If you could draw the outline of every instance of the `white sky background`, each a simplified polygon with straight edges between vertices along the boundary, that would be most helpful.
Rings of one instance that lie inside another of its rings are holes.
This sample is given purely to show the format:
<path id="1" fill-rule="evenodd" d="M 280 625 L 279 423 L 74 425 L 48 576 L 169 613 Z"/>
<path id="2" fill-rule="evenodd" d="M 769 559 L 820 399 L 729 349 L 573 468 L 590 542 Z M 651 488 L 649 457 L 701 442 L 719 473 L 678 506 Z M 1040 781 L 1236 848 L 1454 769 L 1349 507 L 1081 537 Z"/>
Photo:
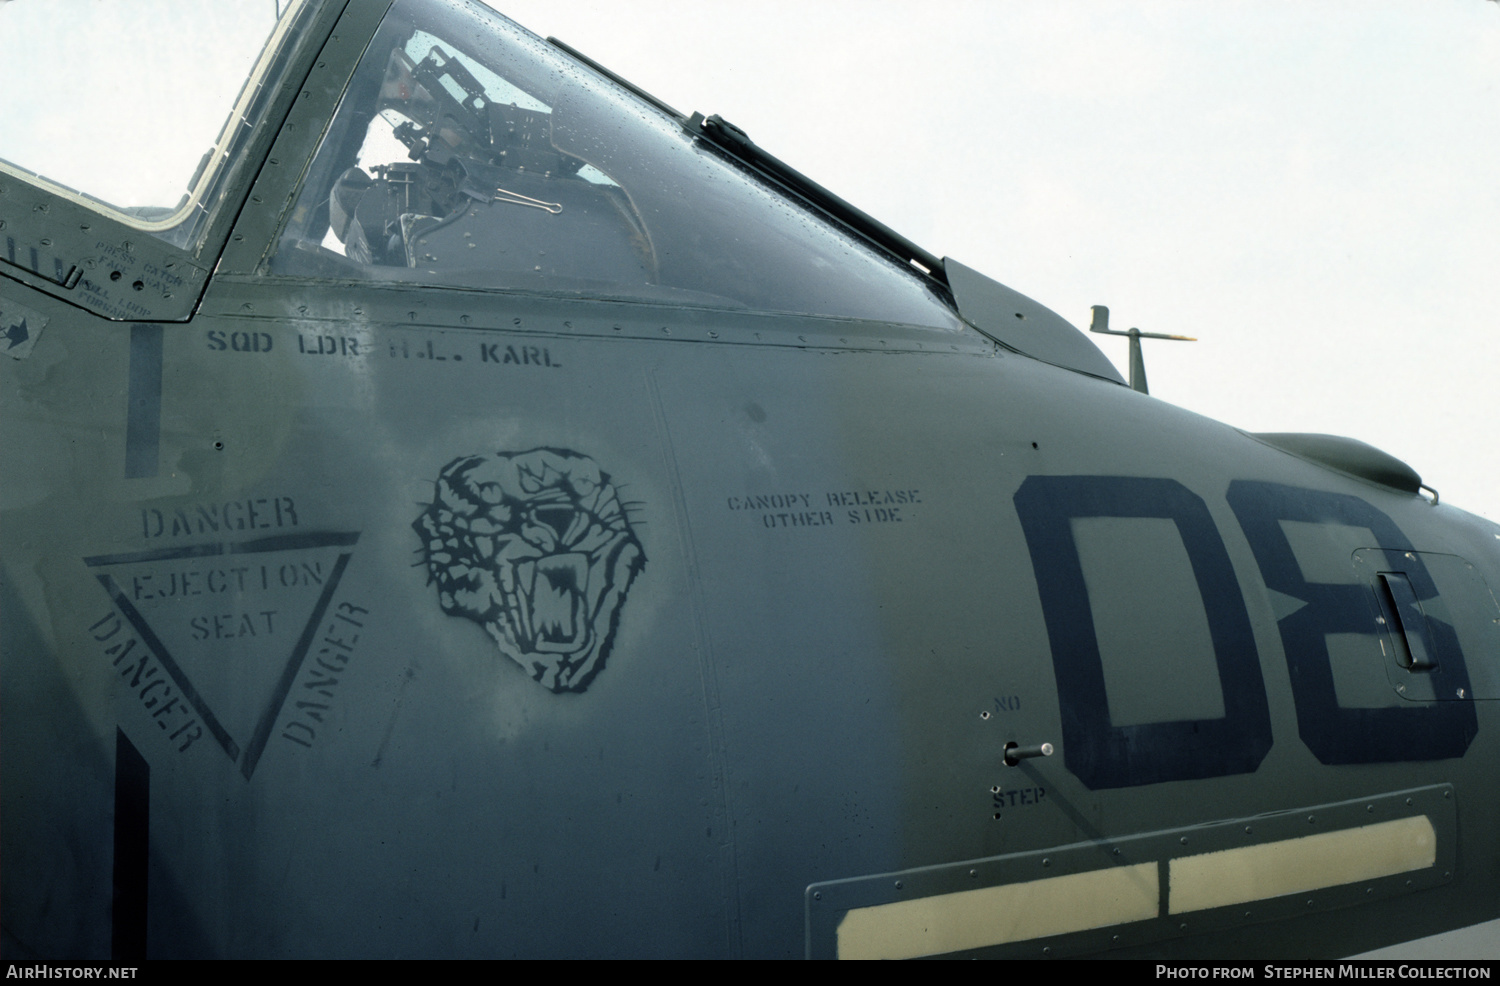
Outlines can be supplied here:
<path id="1" fill-rule="evenodd" d="M 736 0 L 735 4 L 658 0 L 493 0 L 495 6 L 538 34 L 557 36 L 684 112 L 720 113 L 771 152 L 936 254 L 952 256 L 1049 306 L 1084 329 L 1093 303 L 1111 307 L 1112 327 L 1198 336 L 1200 343 L 1146 343 L 1152 395 L 1247 430 L 1323 432 L 1357 437 L 1408 461 L 1447 501 L 1500 522 L 1500 464 L 1490 430 L 1500 419 L 1494 379 L 1500 360 L 1500 6 L 1488 0 L 1215 0 L 1211 3 L 1156 0 Z M 1099 337 L 1101 348 L 1127 373 L 1126 341 Z"/>

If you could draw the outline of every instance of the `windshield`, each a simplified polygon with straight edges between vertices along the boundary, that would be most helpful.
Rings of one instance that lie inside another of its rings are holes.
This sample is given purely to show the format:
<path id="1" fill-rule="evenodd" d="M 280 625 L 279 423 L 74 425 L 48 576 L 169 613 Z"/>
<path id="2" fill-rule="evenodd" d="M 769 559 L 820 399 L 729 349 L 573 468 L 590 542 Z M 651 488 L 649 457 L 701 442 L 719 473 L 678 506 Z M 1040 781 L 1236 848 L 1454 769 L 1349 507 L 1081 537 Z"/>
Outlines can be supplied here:
<path id="1" fill-rule="evenodd" d="M 755 179 L 668 116 L 491 11 L 448 0 L 398 0 L 367 49 L 312 166 L 271 268 L 272 273 L 539 291 L 880 320 L 958 330 L 961 324 L 924 279 Z"/>
<path id="2" fill-rule="evenodd" d="M 215 0 L 211 3 L 184 3 L 179 0 L 45 0 L 0 1 L 0 130 L 0 170 L 25 178 L 180 247 L 195 248 L 232 157 L 253 126 L 277 52 L 307 5 L 303 0 Z"/>

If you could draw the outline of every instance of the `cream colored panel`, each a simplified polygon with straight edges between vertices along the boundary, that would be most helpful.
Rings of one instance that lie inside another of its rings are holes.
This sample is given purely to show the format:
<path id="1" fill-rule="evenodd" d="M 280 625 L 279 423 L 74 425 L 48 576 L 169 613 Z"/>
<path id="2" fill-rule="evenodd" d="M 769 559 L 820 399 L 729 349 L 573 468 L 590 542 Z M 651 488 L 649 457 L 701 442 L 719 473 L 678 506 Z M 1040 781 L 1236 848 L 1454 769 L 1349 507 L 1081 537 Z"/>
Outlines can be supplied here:
<path id="1" fill-rule="evenodd" d="M 1153 862 L 895 902 L 850 910 L 837 929 L 839 959 L 905 959 L 997 945 L 1156 918 L 1159 904 L 1157 864 Z"/>
<path id="2" fill-rule="evenodd" d="M 1432 867 L 1436 858 L 1436 835 L 1432 823 L 1425 815 L 1361 827 L 1171 860 L 1169 864 L 1169 913 L 1178 914 L 1327 888 Z"/>

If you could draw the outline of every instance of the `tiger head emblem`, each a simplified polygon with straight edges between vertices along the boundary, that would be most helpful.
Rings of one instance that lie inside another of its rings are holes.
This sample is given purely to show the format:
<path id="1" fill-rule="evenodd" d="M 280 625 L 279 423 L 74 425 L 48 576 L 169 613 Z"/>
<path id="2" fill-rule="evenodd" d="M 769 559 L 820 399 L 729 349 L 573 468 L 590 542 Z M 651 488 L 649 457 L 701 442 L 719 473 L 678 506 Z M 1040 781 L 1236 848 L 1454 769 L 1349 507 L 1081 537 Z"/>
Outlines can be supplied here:
<path id="1" fill-rule="evenodd" d="M 605 664 L 626 594 L 646 560 L 609 477 L 587 456 L 564 450 L 543 448 L 525 452 L 465 456 L 451 462 L 439 473 L 434 501 L 412 525 L 422 539 L 429 584 L 437 584 L 441 608 L 447 615 L 466 617 L 484 627 L 504 655 L 553 692 L 584 691 Z"/>

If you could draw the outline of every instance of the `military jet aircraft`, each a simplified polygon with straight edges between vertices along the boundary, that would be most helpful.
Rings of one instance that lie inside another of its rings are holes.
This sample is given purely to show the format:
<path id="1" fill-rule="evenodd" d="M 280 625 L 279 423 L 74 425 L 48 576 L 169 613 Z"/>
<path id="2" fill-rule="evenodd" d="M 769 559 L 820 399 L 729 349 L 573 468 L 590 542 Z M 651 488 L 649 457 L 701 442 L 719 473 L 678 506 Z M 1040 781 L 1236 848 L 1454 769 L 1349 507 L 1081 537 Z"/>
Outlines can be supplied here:
<path id="1" fill-rule="evenodd" d="M 0 145 L 0 318 L 4 318 L 0 805 L 4 948 L 8 957 L 693 956 L 837 957 L 1338 954 L 1494 917 L 1500 550 L 1500 528 L 1440 502 L 1408 465 L 1357 441 L 1310 434 L 1247 435 L 1134 392 L 1079 328 L 960 262 L 929 253 L 766 153 L 728 120 L 678 112 L 583 56 L 478 8 L 435 0 L 351 4 L 294 1 L 261 35 L 209 152 L 181 174 L 181 201 L 139 201 L 133 159 L 75 172 Z"/>

